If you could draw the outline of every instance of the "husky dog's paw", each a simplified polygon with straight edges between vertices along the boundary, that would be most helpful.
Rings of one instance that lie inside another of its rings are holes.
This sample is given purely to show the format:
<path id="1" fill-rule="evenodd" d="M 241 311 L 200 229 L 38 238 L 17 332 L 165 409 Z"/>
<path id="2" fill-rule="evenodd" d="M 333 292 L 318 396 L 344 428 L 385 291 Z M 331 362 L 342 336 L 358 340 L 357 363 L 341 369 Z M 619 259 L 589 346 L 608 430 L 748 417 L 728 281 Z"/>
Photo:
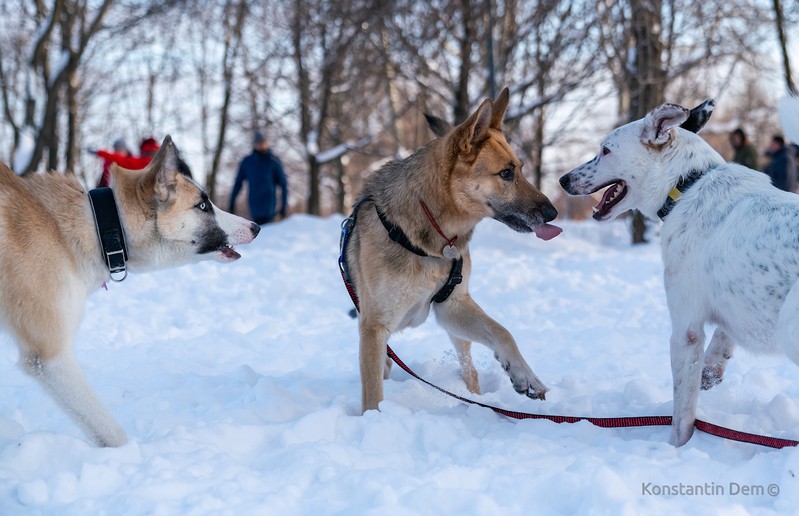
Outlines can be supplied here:
<path id="1" fill-rule="evenodd" d="M 495 357 L 500 363 L 502 367 L 508 374 L 515 391 L 532 399 L 545 400 L 545 395 L 548 389 L 533 372 L 526 363 L 515 364 L 508 360 L 500 358 L 495 352 Z"/>
<path id="2" fill-rule="evenodd" d="M 701 384 L 701 390 L 708 390 L 719 384 L 723 381 L 723 374 L 724 370 L 720 364 L 715 364 L 711 366 L 705 366 L 702 371 Z"/>

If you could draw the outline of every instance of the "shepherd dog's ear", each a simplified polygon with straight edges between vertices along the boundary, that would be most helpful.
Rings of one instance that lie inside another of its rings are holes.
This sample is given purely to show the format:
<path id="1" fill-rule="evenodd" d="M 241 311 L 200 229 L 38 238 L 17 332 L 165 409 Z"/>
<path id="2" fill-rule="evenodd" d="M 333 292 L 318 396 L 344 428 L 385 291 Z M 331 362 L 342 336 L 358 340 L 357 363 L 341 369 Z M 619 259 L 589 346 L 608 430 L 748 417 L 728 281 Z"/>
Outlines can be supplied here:
<path id="1" fill-rule="evenodd" d="M 454 141 L 457 148 L 460 153 L 467 155 L 471 154 L 474 148 L 488 138 L 493 109 L 493 102 L 489 99 L 485 99 L 478 109 L 465 121 L 454 129 Z"/>
<path id="2" fill-rule="evenodd" d="M 667 143 L 672 137 L 672 129 L 678 127 L 688 119 L 689 111 L 685 108 L 678 105 L 665 103 L 657 107 L 647 114 L 643 121 L 643 129 L 640 137 L 643 144 L 650 146 L 659 147 Z"/>
<path id="3" fill-rule="evenodd" d="M 509 90 L 506 86 L 494 101 L 490 126 L 492 129 L 501 130 L 501 126 L 509 101 Z"/>
<path id="4" fill-rule="evenodd" d="M 428 126 L 431 130 L 437 137 L 441 137 L 448 133 L 452 128 L 452 126 L 441 118 L 431 115 L 427 113 L 424 113 L 425 118 Z"/>
<path id="5" fill-rule="evenodd" d="M 694 133 L 698 133 L 705 125 L 711 116 L 715 105 L 714 99 L 707 99 L 699 105 L 692 109 L 689 114 L 688 118 L 680 127 Z"/>

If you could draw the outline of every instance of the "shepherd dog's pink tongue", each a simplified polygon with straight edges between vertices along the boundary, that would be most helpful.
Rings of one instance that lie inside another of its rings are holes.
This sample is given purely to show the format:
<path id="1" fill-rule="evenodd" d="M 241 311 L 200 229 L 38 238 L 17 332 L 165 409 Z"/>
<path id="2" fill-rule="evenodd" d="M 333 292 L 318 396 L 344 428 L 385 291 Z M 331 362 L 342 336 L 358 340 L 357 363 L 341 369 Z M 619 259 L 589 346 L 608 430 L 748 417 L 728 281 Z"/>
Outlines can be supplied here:
<path id="1" fill-rule="evenodd" d="M 533 230 L 538 238 L 545 240 L 549 240 L 554 238 L 562 232 L 562 228 L 547 223 L 532 227 Z"/>

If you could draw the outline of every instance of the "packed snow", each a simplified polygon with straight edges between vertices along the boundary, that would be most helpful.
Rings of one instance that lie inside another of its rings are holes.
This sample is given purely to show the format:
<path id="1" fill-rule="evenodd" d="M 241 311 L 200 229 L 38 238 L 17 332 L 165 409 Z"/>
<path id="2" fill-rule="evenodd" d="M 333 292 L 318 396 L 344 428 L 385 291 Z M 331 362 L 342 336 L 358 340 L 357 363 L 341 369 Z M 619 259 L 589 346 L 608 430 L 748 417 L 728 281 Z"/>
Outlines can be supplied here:
<path id="1" fill-rule="evenodd" d="M 348 316 L 351 305 L 336 266 L 340 218 L 295 217 L 266 227 L 256 241 L 239 249 L 244 258 L 232 264 L 206 262 L 169 271 L 136 275 L 91 295 L 75 351 L 91 383 L 127 432 L 131 442 L 118 449 L 95 448 L 47 395 L 17 367 L 17 349 L 7 335 L 0 337 L 0 514 L 164 514 L 375 514 L 386 515 L 437 514 L 787 514 L 799 509 L 799 448 L 776 450 L 697 433 L 679 450 L 668 444 L 669 427 L 602 429 L 585 422 L 560 425 L 542 420 L 513 420 L 445 396 L 393 367 L 380 409 L 360 415 L 357 322 Z M 599 417 L 672 414 L 668 341 L 670 329 L 657 242 L 632 248 L 625 223 L 563 222 L 564 232 L 548 243 L 487 220 L 478 226 L 473 240 L 471 292 L 479 304 L 512 332 L 529 364 L 550 389 L 544 402 L 519 396 L 487 347 L 473 347 L 483 393 L 472 397 L 463 385 L 454 351 L 433 317 L 420 327 L 393 337 L 392 347 L 418 374 L 456 393 L 516 411 Z M 740 350 L 730 363 L 723 384 L 699 395 L 699 418 L 743 431 L 799 439 L 799 368 L 782 357 L 756 357 Z"/>

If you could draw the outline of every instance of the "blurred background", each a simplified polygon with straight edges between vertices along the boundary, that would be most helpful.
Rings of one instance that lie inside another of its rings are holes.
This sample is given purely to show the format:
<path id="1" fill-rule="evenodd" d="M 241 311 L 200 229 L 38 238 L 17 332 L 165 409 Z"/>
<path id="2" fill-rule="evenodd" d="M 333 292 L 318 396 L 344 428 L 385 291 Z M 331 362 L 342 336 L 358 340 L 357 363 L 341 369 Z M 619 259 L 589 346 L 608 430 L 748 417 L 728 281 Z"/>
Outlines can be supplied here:
<path id="1" fill-rule="evenodd" d="M 710 96 L 717 100 L 717 109 L 703 136 L 728 160 L 734 155 L 728 134 L 740 126 L 760 153 L 781 129 L 776 103 L 792 90 L 791 63 L 799 61 L 799 2 L 782 0 L 629 0 L 614 2 L 491 0 L 416 1 L 328 0 L 1 0 L 0 5 L 0 159 L 20 174 L 43 170 L 68 171 L 92 188 L 102 172 L 102 162 L 91 150 L 107 148 L 122 138 L 135 153 L 142 138 L 171 135 L 196 178 L 225 209 L 240 158 L 252 151 L 252 133 L 262 131 L 283 163 L 289 183 L 289 211 L 323 215 L 348 211 L 365 177 L 388 160 L 405 156 L 432 138 L 423 116 L 426 111 L 452 122 L 462 121 L 481 101 L 508 85 L 512 93 L 505 126 L 512 145 L 525 164 L 524 173 L 554 199 L 564 217 L 580 218 L 590 214 L 590 199 L 566 199 L 555 182 L 560 175 L 594 156 L 601 138 L 614 126 L 637 119 L 664 100 L 692 107 Z M 239 212 L 247 214 L 243 196 Z"/>

